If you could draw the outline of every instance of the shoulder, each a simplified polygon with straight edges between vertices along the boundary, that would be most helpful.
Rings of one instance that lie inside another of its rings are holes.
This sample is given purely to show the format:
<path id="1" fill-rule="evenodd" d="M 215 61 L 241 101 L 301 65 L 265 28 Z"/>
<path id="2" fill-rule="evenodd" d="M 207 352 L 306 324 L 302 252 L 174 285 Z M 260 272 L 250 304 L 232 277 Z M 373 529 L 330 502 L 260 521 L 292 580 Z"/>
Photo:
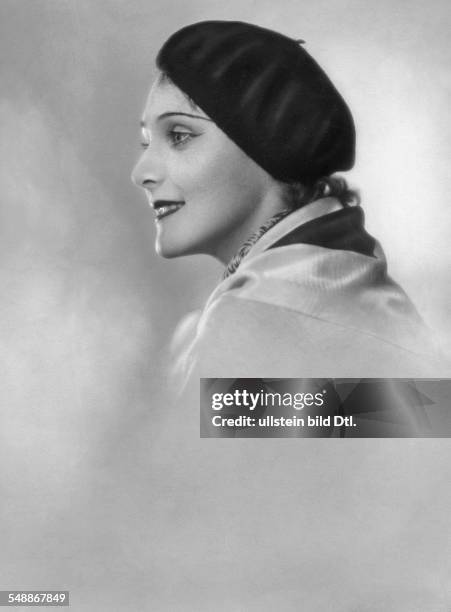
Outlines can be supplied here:
<path id="1" fill-rule="evenodd" d="M 207 377 L 355 377 L 432 376 L 433 366 L 430 357 L 409 349 L 394 340 L 382 338 L 371 331 L 335 322 L 288 307 L 236 295 L 223 295 L 204 314 L 199 322 L 196 338 L 193 346 L 195 358 L 201 375 Z"/>
<path id="2" fill-rule="evenodd" d="M 385 259 L 368 257 L 353 253 L 300 244 L 265 252 L 242 263 L 237 272 L 220 284 L 210 297 L 202 314 L 197 320 L 189 349 L 189 362 L 195 365 L 201 377 L 422 377 L 436 376 L 439 371 L 429 333 L 408 297 L 386 274 Z"/>

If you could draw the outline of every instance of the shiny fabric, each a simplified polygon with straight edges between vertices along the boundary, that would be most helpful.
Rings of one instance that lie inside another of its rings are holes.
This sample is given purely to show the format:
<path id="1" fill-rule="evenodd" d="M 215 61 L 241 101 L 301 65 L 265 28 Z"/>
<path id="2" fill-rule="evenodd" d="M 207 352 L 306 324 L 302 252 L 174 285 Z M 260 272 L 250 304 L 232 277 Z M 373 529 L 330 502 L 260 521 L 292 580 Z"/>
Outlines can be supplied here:
<path id="1" fill-rule="evenodd" d="M 376 243 L 373 237 L 368 234 L 364 228 L 364 215 L 361 206 L 353 206 L 343 208 L 312 220 L 294 229 L 268 248 L 272 249 L 299 243 L 316 245 L 332 249 L 351 251 L 365 255 L 373 256 Z"/>
<path id="2" fill-rule="evenodd" d="M 273 248 L 293 232 L 316 219 L 342 210 L 341 204 L 334 198 L 323 198 L 291 214 L 262 236 L 245 257 L 235 273 L 221 282 L 212 293 L 203 310 L 188 316 L 177 329 L 172 346 L 174 369 L 178 385 L 183 388 L 190 379 L 196 381 L 200 377 L 301 377 L 318 378 L 349 377 L 354 378 L 377 377 L 436 377 L 440 369 L 430 334 L 407 295 L 388 275 L 385 257 L 378 243 L 374 242 L 374 253 L 370 255 L 312 244 L 291 243 Z"/>

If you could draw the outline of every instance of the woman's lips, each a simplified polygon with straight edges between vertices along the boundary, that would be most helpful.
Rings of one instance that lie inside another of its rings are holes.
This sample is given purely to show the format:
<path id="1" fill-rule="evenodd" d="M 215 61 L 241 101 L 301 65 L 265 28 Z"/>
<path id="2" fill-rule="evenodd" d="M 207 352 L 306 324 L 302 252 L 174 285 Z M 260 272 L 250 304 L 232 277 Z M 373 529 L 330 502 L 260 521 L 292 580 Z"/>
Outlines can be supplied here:
<path id="1" fill-rule="evenodd" d="M 159 200 L 154 203 L 153 206 L 155 210 L 156 216 L 156 221 L 158 221 L 162 218 L 174 213 L 182 207 L 186 203 L 182 201 L 167 201 Z"/>

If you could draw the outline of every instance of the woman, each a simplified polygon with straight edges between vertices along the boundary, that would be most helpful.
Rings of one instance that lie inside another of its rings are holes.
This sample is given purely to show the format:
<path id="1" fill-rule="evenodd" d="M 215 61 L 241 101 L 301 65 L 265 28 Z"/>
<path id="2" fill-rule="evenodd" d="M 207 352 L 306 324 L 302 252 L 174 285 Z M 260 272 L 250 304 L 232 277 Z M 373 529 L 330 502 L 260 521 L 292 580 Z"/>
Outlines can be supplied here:
<path id="1" fill-rule="evenodd" d="M 199 440 L 198 422 L 199 394 L 199 377 L 322 377 L 415 376 L 429 369 L 427 334 L 411 303 L 401 289 L 387 277 L 385 261 L 378 245 L 364 230 L 362 211 L 343 180 L 330 178 L 334 172 L 350 169 L 354 161 L 355 132 L 350 110 L 323 71 L 296 41 L 257 26 L 233 22 L 208 22 L 191 25 L 174 34 L 163 46 L 157 60 L 161 72 L 150 93 L 143 117 L 143 154 L 134 171 L 134 181 L 143 188 L 156 215 L 156 250 L 166 258 L 206 252 L 225 264 L 224 276 L 201 313 L 189 317 L 179 328 L 173 347 L 183 379 L 191 382 L 174 408 L 164 411 L 158 437 L 160 444 L 157 471 L 164 473 L 164 484 L 154 490 L 161 510 L 161 566 L 154 571 L 162 581 L 165 558 L 168 575 L 163 588 L 180 594 L 186 610 L 292 611 L 297 610 L 436 610 L 435 556 L 416 524 L 433 479 L 423 463 L 420 444 L 356 439 L 352 445 L 335 440 L 291 444 L 281 440 L 247 440 L 234 444 Z"/>
<path id="2" fill-rule="evenodd" d="M 184 381 L 201 377 L 413 377 L 437 374 L 430 362 L 433 351 L 425 326 L 403 290 L 387 276 L 385 258 L 377 242 L 365 231 L 357 194 L 347 188 L 345 180 L 330 175 L 353 167 L 355 151 L 355 128 L 349 108 L 328 77 L 299 42 L 267 29 L 245 23 L 212 21 L 189 25 L 168 38 L 156 58 L 160 72 L 147 101 L 142 124 L 144 152 L 133 172 L 134 182 L 144 189 L 156 214 L 156 250 L 164 258 L 199 253 L 212 254 L 226 266 L 224 276 L 201 313 L 189 316 L 179 327 L 173 345 L 178 370 Z"/>

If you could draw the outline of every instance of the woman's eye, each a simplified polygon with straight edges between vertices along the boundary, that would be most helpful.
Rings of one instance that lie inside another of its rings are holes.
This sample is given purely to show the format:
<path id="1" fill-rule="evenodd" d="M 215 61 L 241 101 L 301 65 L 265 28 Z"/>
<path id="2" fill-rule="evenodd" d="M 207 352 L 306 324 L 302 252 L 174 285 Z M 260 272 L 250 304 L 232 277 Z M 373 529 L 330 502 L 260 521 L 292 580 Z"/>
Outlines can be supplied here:
<path id="1" fill-rule="evenodd" d="M 174 146 L 179 146 L 188 142 L 193 136 L 193 134 L 189 132 L 177 130 L 171 130 L 169 133 L 169 137 L 171 141 Z"/>
<path id="2" fill-rule="evenodd" d="M 142 149 L 146 149 L 151 145 L 147 142 L 142 142 L 141 141 L 140 146 Z"/>

